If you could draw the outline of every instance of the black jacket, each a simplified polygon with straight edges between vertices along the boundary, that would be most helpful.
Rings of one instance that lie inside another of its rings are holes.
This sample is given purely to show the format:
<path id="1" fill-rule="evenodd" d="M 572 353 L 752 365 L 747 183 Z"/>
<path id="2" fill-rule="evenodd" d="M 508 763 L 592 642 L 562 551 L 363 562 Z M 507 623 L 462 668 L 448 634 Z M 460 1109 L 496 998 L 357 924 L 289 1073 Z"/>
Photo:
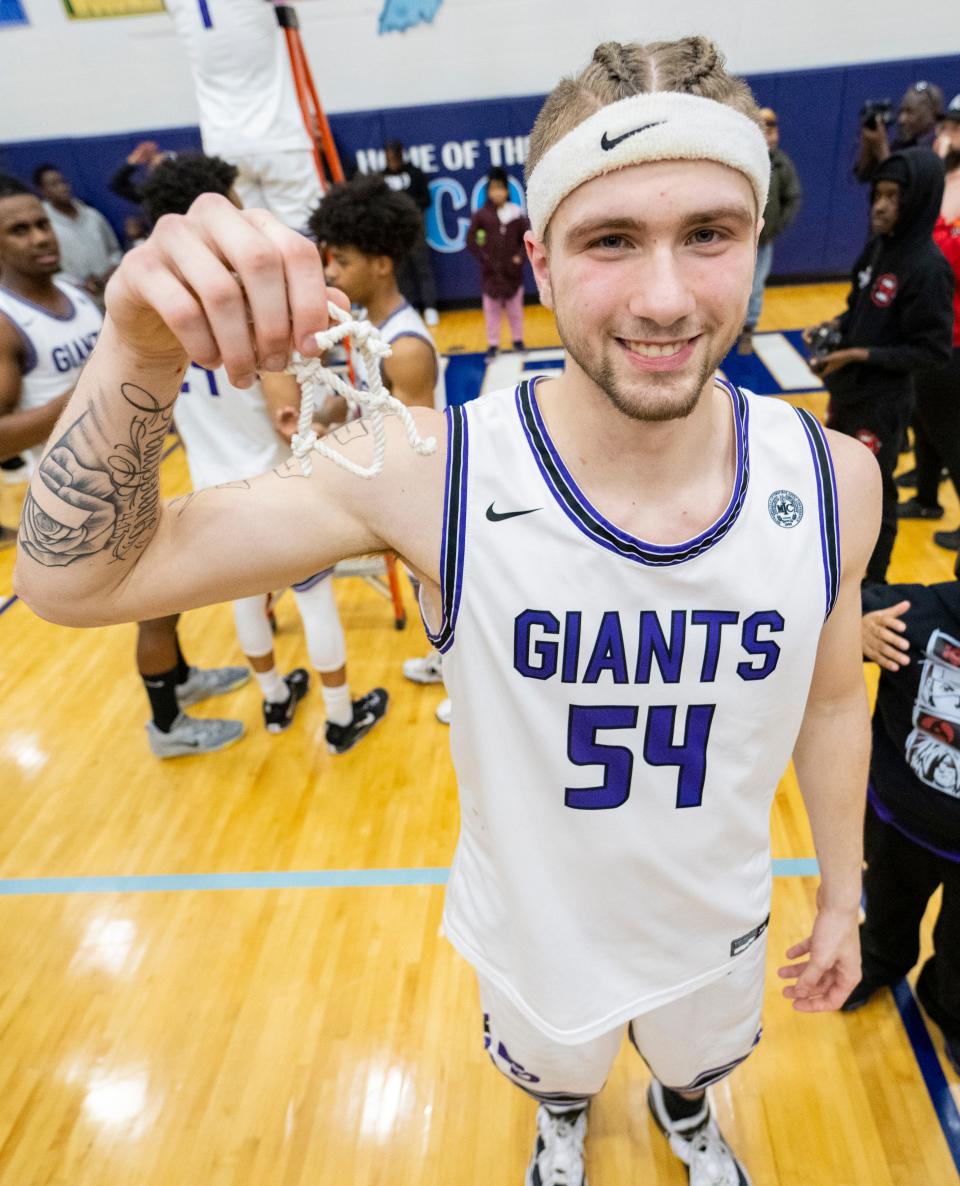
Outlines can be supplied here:
<path id="1" fill-rule="evenodd" d="M 906 163 L 908 182 L 902 188 L 898 221 L 891 234 L 871 237 L 852 269 L 852 286 L 845 311 L 840 318 L 841 347 L 869 347 L 868 363 L 850 364 L 831 374 L 825 381 L 835 403 L 847 406 L 884 400 L 908 401 L 912 395 L 912 374 L 946 364 L 951 358 L 954 278 L 949 264 L 931 237 L 940 208 L 944 179 L 942 161 L 927 149 L 913 148 L 894 154 Z"/>
<path id="2" fill-rule="evenodd" d="M 431 206 L 431 197 L 428 180 L 423 172 L 419 168 L 408 162 L 404 162 L 403 168 L 397 172 L 385 171 L 383 175 L 389 187 L 395 191 L 407 193 L 423 213 Z"/>
<path id="3" fill-rule="evenodd" d="M 764 225 L 759 238 L 760 245 L 771 243 L 794 222 L 801 204 L 802 190 L 796 170 L 789 156 L 778 147 L 770 151 L 771 172 L 770 185 L 766 207 L 764 211 Z"/>
<path id="4" fill-rule="evenodd" d="M 882 672 L 873 720 L 873 745 L 870 777 L 872 798 L 879 801 L 882 815 L 890 817 L 899 829 L 922 845 L 944 854 L 960 856 L 960 580 L 933 585 L 863 585 L 863 612 L 889 607 L 908 599 L 912 606 L 903 617 L 909 648 L 910 665 L 895 672 Z"/>

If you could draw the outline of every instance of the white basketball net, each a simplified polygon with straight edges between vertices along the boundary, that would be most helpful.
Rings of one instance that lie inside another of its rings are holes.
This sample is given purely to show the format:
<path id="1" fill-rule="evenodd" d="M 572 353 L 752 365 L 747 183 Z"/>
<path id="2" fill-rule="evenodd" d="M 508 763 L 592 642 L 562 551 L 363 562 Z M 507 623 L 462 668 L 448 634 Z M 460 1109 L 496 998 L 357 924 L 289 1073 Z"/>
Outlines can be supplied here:
<path id="1" fill-rule="evenodd" d="M 327 302 L 331 323 L 329 330 L 315 334 L 317 344 L 324 354 L 349 337 L 363 361 L 369 389 L 364 391 L 353 388 L 335 371 L 325 366 L 321 358 L 308 358 L 294 352 L 292 364 L 285 369 L 297 378 L 302 394 L 298 430 L 291 440 L 292 451 L 305 475 L 312 472 L 311 453 L 315 451 L 338 466 L 359 477 L 372 478 L 382 472 L 386 440 L 384 414 L 390 411 L 400 416 L 411 448 L 422 456 L 435 452 L 437 443 L 435 437 L 421 438 L 409 410 L 383 386 L 379 361 L 393 353 L 376 328 L 367 320 L 359 321 L 331 302 Z M 370 422 L 374 443 L 374 457 L 370 467 L 360 466 L 326 444 L 313 430 L 313 414 L 318 401 L 332 390 L 346 399 L 350 407 L 358 406 L 364 418 Z"/>

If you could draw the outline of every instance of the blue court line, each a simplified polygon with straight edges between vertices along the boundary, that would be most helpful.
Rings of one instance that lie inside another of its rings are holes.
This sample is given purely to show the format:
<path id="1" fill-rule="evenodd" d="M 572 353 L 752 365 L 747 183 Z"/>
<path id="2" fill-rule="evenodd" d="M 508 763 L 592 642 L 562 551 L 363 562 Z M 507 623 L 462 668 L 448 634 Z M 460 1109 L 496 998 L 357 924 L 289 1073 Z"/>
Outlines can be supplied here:
<path id="1" fill-rule="evenodd" d="M 450 870 L 445 867 L 410 867 L 399 868 L 244 872 L 237 873 L 92 876 L 0 879 L 0 896 L 52 894 L 211 891 L 258 889 L 396 887 L 419 885 L 446 885 Z M 817 862 L 811 858 L 774 860 L 774 875 L 788 877 L 817 875 Z"/>
<path id="2" fill-rule="evenodd" d="M 4 613 L 20 600 L 17 594 L 13 594 L 5 601 L 0 606 L 0 616 Z"/>
<path id="3" fill-rule="evenodd" d="M 915 1057 L 955 1165 L 960 1173 L 960 1116 L 929 1033 L 910 987 L 905 979 L 893 988 L 894 998 Z"/>

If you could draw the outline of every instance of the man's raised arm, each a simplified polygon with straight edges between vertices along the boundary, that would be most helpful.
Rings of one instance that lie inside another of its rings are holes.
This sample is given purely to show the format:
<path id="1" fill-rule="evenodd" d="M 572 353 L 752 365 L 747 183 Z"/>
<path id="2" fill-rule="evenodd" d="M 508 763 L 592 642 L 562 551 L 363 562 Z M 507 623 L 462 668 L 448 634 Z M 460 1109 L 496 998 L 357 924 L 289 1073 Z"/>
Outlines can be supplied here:
<path id="1" fill-rule="evenodd" d="M 161 504 L 159 469 L 174 405 L 189 358 L 211 369 L 223 363 L 236 386 L 248 386 L 260 369 L 282 370 L 293 348 L 316 355 L 312 334 L 327 327 L 326 290 L 315 246 L 261 211 L 238 212 L 226 199 L 205 194 L 186 216 L 163 217 L 147 242 L 129 253 L 109 284 L 105 327 L 33 478 L 22 516 L 15 583 L 18 594 L 41 616 L 69 625 L 91 625 L 156 617 L 191 606 L 263 592 L 300 579 L 340 557 L 383 547 L 364 482 L 329 464 L 317 465 L 308 479 L 292 464 L 254 481 L 229 484 Z M 373 452 L 361 421 L 342 443 L 364 463 Z"/>

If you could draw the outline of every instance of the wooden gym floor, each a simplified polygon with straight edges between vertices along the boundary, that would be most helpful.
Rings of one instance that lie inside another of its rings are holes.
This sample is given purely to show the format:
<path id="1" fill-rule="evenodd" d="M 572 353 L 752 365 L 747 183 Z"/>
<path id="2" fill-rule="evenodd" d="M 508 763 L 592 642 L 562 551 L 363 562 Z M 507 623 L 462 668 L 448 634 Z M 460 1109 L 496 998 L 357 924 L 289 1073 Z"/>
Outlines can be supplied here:
<path id="1" fill-rule="evenodd" d="M 12 555 L 0 557 L 0 1185 L 5 1186 L 419 1186 L 423 1184 L 520 1186 L 533 1137 L 533 1105 L 491 1069 L 484 1054 L 473 974 L 439 935 L 444 875 L 455 843 L 458 811 L 445 731 L 432 716 L 443 692 L 404 682 L 400 662 L 426 648 L 409 598 L 410 628 L 395 632 L 387 602 L 357 577 L 337 581 L 355 694 L 381 682 L 393 697 L 388 717 L 371 738 L 341 759 L 325 753 L 321 696 L 312 690 L 289 733 L 276 738 L 263 732 L 255 684 L 192 711 L 243 718 L 249 736 L 221 754 L 162 763 L 151 757 L 143 734 L 146 700 L 133 670 L 133 626 L 78 632 L 47 625 L 11 596 Z M 942 1057 L 939 1033 L 920 1014 L 908 988 L 878 999 L 856 1014 L 805 1017 L 790 1010 L 769 976 L 764 1040 L 752 1058 L 714 1093 L 722 1126 L 759 1186 L 948 1186 L 958 1180 L 960 1084 Z M 643 1065 L 625 1049 L 591 1115 L 588 1170 L 594 1186 L 682 1186 L 687 1177 L 647 1118 Z M 792 774 L 787 774 L 772 812 L 775 878 L 770 963 L 808 930 L 813 914 L 812 843 Z M 954 559 L 930 540 L 935 527 L 960 523 L 954 492 L 944 485 L 945 523 L 904 523 L 897 542 L 891 580 L 949 580 Z M 239 661 L 230 610 L 221 606 L 187 614 L 180 625 L 187 658 L 203 666 Z M 796 328 L 835 313 L 844 298 L 839 285 L 770 290 L 762 329 Z M 479 313 L 446 314 L 437 336 L 442 348 L 484 349 Z M 292 599 L 279 602 L 278 658 L 284 670 L 307 660 Z M 528 346 L 556 345 L 551 319 L 528 309 Z M 187 488 L 182 450 L 163 463 L 166 494 Z M 23 490 L 0 487 L 0 520 L 13 523 Z M 823 395 L 801 399 L 822 413 Z"/>

